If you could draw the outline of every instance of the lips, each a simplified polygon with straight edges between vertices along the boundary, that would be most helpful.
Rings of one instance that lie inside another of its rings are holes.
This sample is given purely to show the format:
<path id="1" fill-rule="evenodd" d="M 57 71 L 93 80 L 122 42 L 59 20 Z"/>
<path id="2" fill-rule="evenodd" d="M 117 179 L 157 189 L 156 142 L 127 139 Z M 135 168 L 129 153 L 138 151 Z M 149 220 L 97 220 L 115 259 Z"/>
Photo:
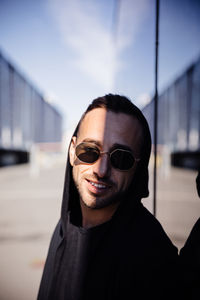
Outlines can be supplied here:
<path id="1" fill-rule="evenodd" d="M 95 194 L 102 194 L 106 192 L 107 192 L 107 190 L 111 188 L 111 186 L 105 183 L 101 182 L 94 181 L 86 179 L 88 190 L 89 188 L 89 191 Z"/>

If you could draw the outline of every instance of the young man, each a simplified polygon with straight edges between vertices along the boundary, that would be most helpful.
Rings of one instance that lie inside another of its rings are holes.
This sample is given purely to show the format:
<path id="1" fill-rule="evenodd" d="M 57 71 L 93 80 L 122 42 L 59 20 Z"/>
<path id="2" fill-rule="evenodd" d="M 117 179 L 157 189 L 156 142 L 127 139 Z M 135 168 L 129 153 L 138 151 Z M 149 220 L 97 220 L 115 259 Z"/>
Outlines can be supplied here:
<path id="1" fill-rule="evenodd" d="M 38 297 L 39 300 L 50 299 L 66 300 L 145 299 L 172 299 L 174 291 L 175 266 L 178 254 L 176 249 L 172 244 L 159 223 L 141 204 L 141 198 L 148 196 L 148 166 L 151 149 L 151 138 L 147 122 L 140 110 L 125 97 L 110 94 L 94 100 L 82 117 L 75 131 L 70 145 L 66 173 L 62 207 L 61 218 L 56 228 L 51 242 Z"/>

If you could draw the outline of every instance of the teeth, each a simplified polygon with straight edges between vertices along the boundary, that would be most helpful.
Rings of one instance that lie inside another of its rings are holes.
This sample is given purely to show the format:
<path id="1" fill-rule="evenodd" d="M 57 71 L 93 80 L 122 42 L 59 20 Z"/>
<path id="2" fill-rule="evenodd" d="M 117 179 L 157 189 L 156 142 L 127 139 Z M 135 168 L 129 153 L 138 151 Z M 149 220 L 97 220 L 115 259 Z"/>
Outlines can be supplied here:
<path id="1" fill-rule="evenodd" d="M 89 182 L 92 183 L 90 184 L 98 188 L 106 189 L 105 188 L 107 187 L 105 185 L 99 184 L 93 182 Z"/>

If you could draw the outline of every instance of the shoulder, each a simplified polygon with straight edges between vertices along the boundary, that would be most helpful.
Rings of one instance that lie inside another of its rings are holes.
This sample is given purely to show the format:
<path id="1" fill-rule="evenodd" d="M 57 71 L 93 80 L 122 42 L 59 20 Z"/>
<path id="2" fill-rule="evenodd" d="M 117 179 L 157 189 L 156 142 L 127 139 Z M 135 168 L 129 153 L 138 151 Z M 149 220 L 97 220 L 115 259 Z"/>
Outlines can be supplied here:
<path id="1" fill-rule="evenodd" d="M 141 204 L 139 208 L 138 213 L 135 219 L 135 223 L 139 226 L 141 231 L 143 231 L 147 234 L 150 235 L 151 238 L 161 236 L 166 239 L 169 240 L 169 239 L 161 224 L 155 216 Z"/>
<path id="2" fill-rule="evenodd" d="M 133 241 L 133 245 L 136 240 L 138 244 L 142 245 L 144 249 L 148 249 L 148 251 L 151 251 L 157 255 L 160 253 L 167 253 L 173 255 L 178 255 L 178 251 L 169 238 L 167 234 L 163 228 L 160 222 L 141 204 L 139 207 L 138 211 L 134 218 L 132 220 L 130 228 L 131 234 L 134 238 Z"/>

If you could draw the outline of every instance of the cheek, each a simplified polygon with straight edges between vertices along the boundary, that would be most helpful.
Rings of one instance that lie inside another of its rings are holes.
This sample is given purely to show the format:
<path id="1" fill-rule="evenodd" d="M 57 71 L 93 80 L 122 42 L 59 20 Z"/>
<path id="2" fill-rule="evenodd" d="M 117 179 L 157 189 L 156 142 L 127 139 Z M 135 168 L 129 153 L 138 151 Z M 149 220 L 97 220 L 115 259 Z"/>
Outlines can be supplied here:
<path id="1" fill-rule="evenodd" d="M 115 174 L 115 178 L 114 181 L 118 184 L 118 188 L 124 190 L 128 188 L 132 180 L 132 175 L 133 177 L 132 171 L 131 173 L 121 172 L 122 173 Z"/>
<path id="2" fill-rule="evenodd" d="M 91 172 L 91 166 L 85 165 L 80 165 L 80 174 L 89 173 Z"/>
<path id="3" fill-rule="evenodd" d="M 84 175 L 86 172 L 87 174 L 91 171 L 90 170 L 91 167 L 87 165 L 83 165 L 79 164 L 80 165 L 74 165 L 73 170 L 73 176 L 76 181 L 81 179 L 82 174 Z"/>

